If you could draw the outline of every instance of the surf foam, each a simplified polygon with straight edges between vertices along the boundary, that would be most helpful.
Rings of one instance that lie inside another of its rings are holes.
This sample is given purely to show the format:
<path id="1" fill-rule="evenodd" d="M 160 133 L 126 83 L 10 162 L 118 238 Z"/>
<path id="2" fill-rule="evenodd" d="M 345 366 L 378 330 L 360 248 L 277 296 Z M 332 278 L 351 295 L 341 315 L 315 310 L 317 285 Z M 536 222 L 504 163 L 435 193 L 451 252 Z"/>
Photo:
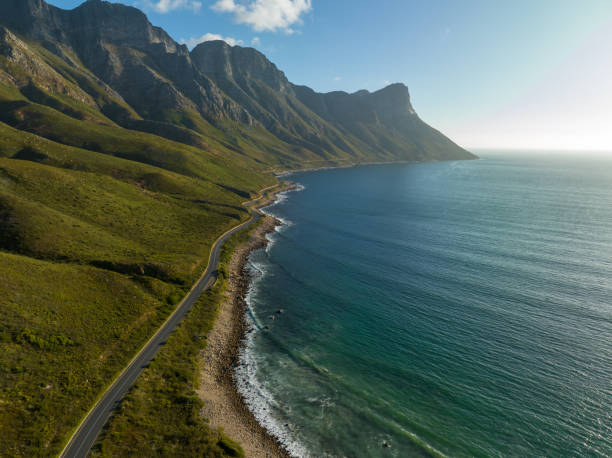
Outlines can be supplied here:
<path id="1" fill-rule="evenodd" d="M 292 456 L 299 457 L 310 457 L 308 451 L 296 440 L 292 438 L 291 426 L 278 421 L 274 416 L 273 411 L 282 408 L 257 377 L 259 360 L 255 348 L 255 338 L 262 333 L 263 326 L 257 318 L 252 306 L 254 297 L 257 291 L 257 285 L 266 272 L 265 268 L 257 263 L 249 262 L 248 266 L 251 283 L 245 299 L 247 306 L 245 317 L 248 329 L 244 339 L 242 347 L 239 353 L 239 364 L 234 371 L 234 379 L 238 391 L 242 396 L 245 403 L 256 419 L 273 437 L 277 439 Z"/>

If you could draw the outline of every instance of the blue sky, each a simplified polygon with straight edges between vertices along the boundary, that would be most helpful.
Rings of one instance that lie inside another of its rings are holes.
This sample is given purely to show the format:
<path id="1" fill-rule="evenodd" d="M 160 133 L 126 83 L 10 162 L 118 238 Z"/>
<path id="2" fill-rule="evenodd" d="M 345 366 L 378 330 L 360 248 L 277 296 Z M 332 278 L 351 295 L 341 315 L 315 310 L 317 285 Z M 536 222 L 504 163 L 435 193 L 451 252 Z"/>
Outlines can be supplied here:
<path id="1" fill-rule="evenodd" d="M 222 37 L 231 43 L 253 46 L 265 53 L 295 83 L 308 85 L 319 91 L 344 90 L 351 92 L 361 89 L 376 90 L 392 82 L 404 82 L 410 89 L 414 106 L 422 118 L 464 146 L 487 148 L 584 149 L 612 150 L 612 0 L 520 0 L 504 1 L 476 0 L 123 0 L 146 11 L 153 24 L 163 27 L 175 39 L 192 45 L 202 39 Z M 69 9 L 81 4 L 80 0 L 50 0 L 53 5 Z"/>

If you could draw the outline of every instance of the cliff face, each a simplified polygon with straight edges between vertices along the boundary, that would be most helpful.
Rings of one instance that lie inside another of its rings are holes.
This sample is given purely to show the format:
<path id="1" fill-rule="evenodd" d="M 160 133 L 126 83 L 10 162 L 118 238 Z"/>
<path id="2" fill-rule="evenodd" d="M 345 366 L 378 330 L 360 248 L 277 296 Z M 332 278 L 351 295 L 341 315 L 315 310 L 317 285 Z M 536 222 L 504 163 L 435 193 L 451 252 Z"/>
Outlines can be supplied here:
<path id="1" fill-rule="evenodd" d="M 112 4 L 98 0 L 90 0 L 64 15 L 64 22 L 69 44 L 86 66 L 119 92 L 145 119 L 165 120 L 167 111 L 195 110 L 206 119 L 212 120 L 222 118 L 248 123 L 252 121 L 244 109 L 225 96 L 213 83 L 194 69 L 187 47 L 176 43 L 163 29 L 152 26 L 140 10 L 119 4 Z"/>
<path id="2" fill-rule="evenodd" d="M 9 59 L 10 34 L 27 49 L 30 62 L 38 60 L 40 65 L 23 65 L 21 74 L 5 66 L 3 80 L 11 81 L 19 87 L 36 84 L 52 92 L 57 90 L 98 108 L 115 122 L 132 129 L 143 129 L 165 136 L 191 136 L 182 132 L 185 128 L 199 135 L 208 135 L 210 125 L 221 131 L 228 141 L 237 145 L 244 140 L 257 149 L 267 148 L 277 152 L 284 150 L 282 161 L 298 164 L 302 161 L 365 160 L 386 160 L 467 159 L 473 156 L 427 125 L 415 114 L 406 85 L 395 84 L 373 93 L 362 91 L 352 94 L 337 92 L 322 94 L 305 87 L 291 84 L 283 73 L 261 53 L 251 48 L 233 47 L 221 41 L 201 43 L 190 53 L 186 46 L 178 44 L 162 28 L 154 27 L 139 9 L 97 0 L 89 0 L 73 10 L 65 11 L 46 4 L 43 0 L 4 0 L 0 5 L 0 22 L 7 30 L 0 38 L 0 50 Z M 70 79 L 64 82 L 66 71 L 56 71 L 54 60 L 40 55 L 35 46 L 40 46 L 102 88 L 106 95 L 102 100 L 91 91 L 91 81 Z M 43 66 L 48 77 L 46 84 L 40 70 Z"/>
<path id="3" fill-rule="evenodd" d="M 247 109 L 251 115 L 273 133 L 287 142 L 304 146 L 315 151 L 342 151 L 354 157 L 366 156 L 389 160 L 396 158 L 425 160 L 430 159 L 469 158 L 473 156 L 427 125 L 419 118 L 411 104 L 408 89 L 404 84 L 394 84 L 373 93 L 362 91 L 352 94 L 342 92 L 318 93 L 307 87 L 292 85 L 283 73 L 262 54 L 251 48 L 232 47 L 222 41 L 201 43 L 191 53 L 192 60 L 199 71 L 211 78 L 227 94 Z"/>
<path id="4" fill-rule="evenodd" d="M 284 73 L 280 70 L 261 53 L 253 48 L 245 48 L 238 46 L 231 46 L 223 41 L 208 41 L 200 44 L 193 49 L 191 55 L 195 64 L 200 71 L 214 78 L 226 78 L 241 81 L 254 80 L 265 84 L 273 90 L 279 92 L 286 92 L 291 86 Z"/>
<path id="5" fill-rule="evenodd" d="M 61 17 L 61 10 L 45 3 L 44 0 L 4 0 L 0 5 L 0 21 L 7 27 L 17 33 L 23 34 L 39 40 L 52 39 L 63 39 L 63 34 L 61 28 L 62 24 Z"/>

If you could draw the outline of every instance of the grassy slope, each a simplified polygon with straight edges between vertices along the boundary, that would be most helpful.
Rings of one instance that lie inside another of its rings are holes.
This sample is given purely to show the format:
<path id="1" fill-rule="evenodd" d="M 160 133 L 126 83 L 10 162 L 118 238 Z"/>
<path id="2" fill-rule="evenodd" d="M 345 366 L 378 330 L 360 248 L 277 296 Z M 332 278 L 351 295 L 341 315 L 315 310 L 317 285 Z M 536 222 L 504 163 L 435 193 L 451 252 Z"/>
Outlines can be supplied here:
<path id="1" fill-rule="evenodd" d="M 239 205 L 248 195 L 248 190 L 239 191 L 243 196 L 208 181 L 187 177 L 151 166 L 57 144 L 0 124 L 0 156 L 10 156 L 0 159 L 0 203 L 11 216 L 11 231 L 19 235 L 22 244 L 3 247 L 38 257 L 85 262 L 107 260 L 118 262 L 174 264 L 163 268 L 180 276 L 188 275 L 194 262 L 207 256 L 209 246 L 216 234 L 246 217 L 246 211 Z M 26 146 L 42 156 L 38 161 L 13 159 Z M 263 178 L 254 188 L 268 184 L 271 178 Z"/>
<path id="2" fill-rule="evenodd" d="M 142 119 L 123 99 L 91 73 L 70 50 L 57 46 L 62 59 L 39 44 L 16 37 L 6 38 L 13 57 L 0 56 L 0 334 L 0 456 L 51 456 L 57 453 L 72 430 L 104 388 L 159 325 L 202 271 L 214 238 L 248 216 L 241 204 L 256 191 L 275 182 L 268 170 L 341 164 L 364 158 L 317 146 L 321 140 L 306 124 L 292 126 L 309 139 L 302 145 L 290 145 L 259 126 L 250 127 L 219 120 L 214 125 L 189 108 L 158 114 L 166 123 Z M 224 286 L 222 282 L 208 292 L 138 383 L 103 437 L 96 453 L 106 456 L 127 455 L 141 449 L 145 455 L 241 455 L 228 438 L 209 430 L 199 415 L 199 404 L 194 394 L 197 354 L 216 314 L 217 303 Z M 226 262 L 231 245 L 223 252 Z M 343 132 L 333 132 L 342 140 Z"/>
<path id="3" fill-rule="evenodd" d="M 273 177 L 261 174 L 248 160 L 238 164 L 223 155 L 174 142 L 153 135 L 121 128 L 101 117 L 79 116 L 80 102 L 61 104 L 37 94 L 37 104 L 12 87 L 0 84 L 0 101 L 21 104 L 20 109 L 2 111 L 4 116 L 25 113 L 11 120 L 35 125 L 31 133 L 0 122 L 0 279 L 0 310 L 3 318 L 0 327 L 0 450 L 12 456 L 51 456 L 58 453 L 70 432 L 103 389 L 159 325 L 205 267 L 211 243 L 221 233 L 248 216 L 241 203 L 256 190 L 274 183 Z M 211 441 L 219 451 L 230 442 Z M 87 139 L 98 145 L 82 144 Z M 29 127 L 14 121 L 16 127 Z M 177 425 L 189 420 L 183 416 Z M 46 134 L 51 140 L 34 133 Z"/>
<path id="4" fill-rule="evenodd" d="M 211 153 L 186 145 L 168 140 L 154 135 L 76 119 L 47 106 L 25 101 L 18 105 L 11 101 L 3 100 L 0 95 L 0 107 L 4 103 L 4 108 L 0 116 L 1 121 L 19 130 L 29 132 L 65 145 L 69 145 L 159 167 L 182 175 L 195 177 L 215 182 L 248 184 L 248 179 L 255 179 L 253 171 L 232 162 L 220 154 Z"/>
<path id="5" fill-rule="evenodd" d="M 173 125 L 148 124 L 128 105 L 87 70 L 69 50 L 63 49 L 66 59 L 62 59 L 37 44 L 14 41 L 24 58 L 19 64 L 0 57 L 0 278 L 0 311 L 3 317 L 0 333 L 0 449 L 14 456 L 53 456 L 98 395 L 172 309 L 205 266 L 211 243 L 220 233 L 248 217 L 241 203 L 258 190 L 275 182 L 265 170 L 334 163 L 300 146 L 290 146 L 260 127 L 247 127 L 221 121 L 215 127 L 190 110 L 163 114 Z M 152 454 L 202 454 L 212 456 L 235 453 L 230 440 L 208 430 L 199 417 L 199 406 L 193 394 L 195 359 L 202 343 L 192 338 L 206 333 L 214 318 L 222 283 L 202 299 L 190 320 L 151 367 L 111 425 L 112 436 L 106 436 L 99 451 L 109 457 L 147 446 Z M 145 131 L 161 133 L 166 139 Z M 163 380 L 164 389 L 155 388 Z"/>
<path id="6" fill-rule="evenodd" d="M 243 456 L 242 449 L 218 431 L 212 431 L 200 414 L 202 404 L 196 392 L 199 378 L 199 354 L 206 344 L 206 338 L 214 323 L 226 286 L 227 267 L 233 251 L 239 245 L 247 241 L 254 226 L 237 233 L 226 242 L 222 251 L 219 267 L 219 279 L 213 288 L 203 294 L 190 313 L 147 369 L 143 373 L 107 426 L 94 449 L 93 456 L 112 457 L 131 456 L 136 449 L 143 456 L 199 456 L 206 457 L 229 456 Z"/>
<path id="7" fill-rule="evenodd" d="M 34 77 L 30 79 L 24 68 L 5 59 L 0 64 L 0 117 L 9 124 L 0 121 L 0 279 L 0 419 L 0 456 L 52 456 L 58 453 L 68 435 L 106 385 L 156 329 L 204 269 L 212 242 L 218 235 L 248 217 L 241 203 L 257 190 L 274 183 L 274 177 L 259 173 L 264 168 L 257 145 L 245 144 L 241 137 L 227 139 L 199 117 L 199 131 L 216 135 L 199 137 L 199 147 L 120 127 L 114 120 L 139 122 L 137 114 L 82 67 L 68 63 L 34 44 L 21 48 Z M 201 449 L 231 454 L 231 441 L 205 429 L 193 428 L 194 417 L 185 409 L 174 411 L 174 425 L 186 426 Z"/>
<path id="8" fill-rule="evenodd" d="M 69 430 L 89 408 L 104 385 L 122 368 L 129 356 L 153 331 L 172 307 L 158 298 L 171 293 L 174 288 L 155 280 L 141 284 L 119 274 L 86 266 L 53 263 L 0 252 L 0 293 L 3 319 L 0 325 L 0 447 L 2 456 L 51 456 L 58 453 Z"/>

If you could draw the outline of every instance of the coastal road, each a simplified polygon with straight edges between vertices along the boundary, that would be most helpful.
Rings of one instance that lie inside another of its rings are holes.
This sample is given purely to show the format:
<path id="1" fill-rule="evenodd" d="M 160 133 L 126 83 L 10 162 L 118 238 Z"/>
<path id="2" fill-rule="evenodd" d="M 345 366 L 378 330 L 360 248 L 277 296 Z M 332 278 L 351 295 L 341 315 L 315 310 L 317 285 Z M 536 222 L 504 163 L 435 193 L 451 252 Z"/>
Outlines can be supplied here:
<path id="1" fill-rule="evenodd" d="M 217 271 L 221 250 L 226 240 L 239 230 L 251 225 L 260 219 L 262 215 L 259 211 L 254 209 L 254 205 L 265 196 L 265 192 L 279 185 L 275 185 L 261 190 L 259 198 L 243 204 L 248 207 L 252 218 L 222 234 L 214 243 L 211 249 L 208 265 L 204 273 L 171 315 L 136 355 L 118 376 L 88 413 L 77 428 L 61 453 L 60 458 L 81 458 L 87 456 L 97 437 L 109 418 L 113 410 L 118 406 L 125 395 L 134 384 L 139 375 L 153 359 L 157 353 L 190 310 L 203 291 L 211 287 L 217 279 Z"/>

